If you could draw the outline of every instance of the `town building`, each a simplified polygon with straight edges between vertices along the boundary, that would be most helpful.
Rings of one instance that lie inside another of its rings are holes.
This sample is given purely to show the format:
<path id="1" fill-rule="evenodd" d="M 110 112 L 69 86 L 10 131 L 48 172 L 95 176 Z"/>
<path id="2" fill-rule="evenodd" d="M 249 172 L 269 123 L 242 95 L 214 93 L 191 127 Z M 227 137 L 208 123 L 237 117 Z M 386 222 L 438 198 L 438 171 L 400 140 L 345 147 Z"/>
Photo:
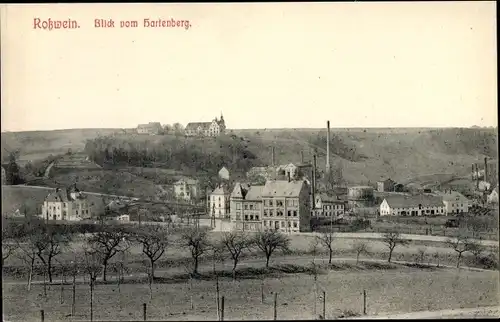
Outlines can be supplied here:
<path id="1" fill-rule="evenodd" d="M 378 181 L 377 184 L 377 191 L 380 192 L 393 192 L 395 188 L 396 182 L 394 182 L 391 178 L 382 181 Z"/>
<path id="2" fill-rule="evenodd" d="M 491 204 L 498 204 L 499 200 L 499 187 L 497 186 L 487 197 L 487 202 Z"/>
<path id="3" fill-rule="evenodd" d="M 322 193 L 315 197 L 315 205 L 313 213 L 313 216 L 318 217 L 326 217 L 336 219 L 344 218 L 343 217 L 345 210 L 345 201 L 340 199 L 340 197 L 336 196 L 332 196 Z"/>
<path id="4" fill-rule="evenodd" d="M 90 218 L 94 215 L 93 208 L 93 203 L 90 202 L 84 194 L 77 189 L 75 185 L 68 189 L 64 188 L 62 189 L 58 188 L 53 192 L 49 193 L 47 197 L 46 197 L 42 206 L 42 215 L 44 219 L 51 220 L 60 220 L 75 221 Z"/>
<path id="5" fill-rule="evenodd" d="M 245 231 L 258 231 L 262 229 L 262 190 L 264 186 L 252 186 L 236 183 L 231 195 L 231 203 L 230 207 L 231 211 L 231 221 L 233 225 L 233 229 Z"/>
<path id="6" fill-rule="evenodd" d="M 229 170 L 225 167 L 223 167 L 219 170 L 218 174 L 221 179 L 225 180 L 229 180 L 230 178 L 230 174 Z"/>
<path id="7" fill-rule="evenodd" d="M 139 124 L 137 128 L 137 133 L 139 134 L 158 135 L 162 133 L 163 129 L 160 123 L 158 122 L 150 122 L 147 124 Z"/>
<path id="8" fill-rule="evenodd" d="M 448 214 L 452 214 L 467 213 L 469 210 L 469 200 L 459 192 L 450 190 L 446 190 L 445 192 L 436 192 L 435 195 L 440 196 L 442 199 L 445 206 L 446 212 Z"/>
<path id="9" fill-rule="evenodd" d="M 226 127 L 225 121 L 222 114 L 219 121 L 216 117 L 212 122 L 192 122 L 187 124 L 185 130 L 185 136 L 202 136 L 215 137 L 225 133 Z"/>
<path id="10" fill-rule="evenodd" d="M 191 201 L 196 200 L 199 196 L 199 184 L 198 180 L 187 178 L 182 178 L 173 184 L 175 198 L 187 201 Z"/>
<path id="11" fill-rule="evenodd" d="M 210 203 L 209 208 L 210 206 L 210 215 L 216 218 L 230 218 L 230 197 L 231 193 L 225 185 L 220 185 L 216 187 L 209 197 Z"/>
<path id="12" fill-rule="evenodd" d="M 309 186 L 303 181 L 279 180 L 270 180 L 263 186 L 261 195 L 262 199 L 262 211 L 263 229 L 277 229 L 283 232 L 306 232 L 311 230 L 310 225 L 311 212 L 310 193 Z"/>
<path id="13" fill-rule="evenodd" d="M 427 195 L 413 195 L 411 196 L 399 195 L 385 197 L 380 206 L 380 216 L 414 216 L 437 215 L 446 215 L 446 208 L 444 203 L 442 197 Z"/>

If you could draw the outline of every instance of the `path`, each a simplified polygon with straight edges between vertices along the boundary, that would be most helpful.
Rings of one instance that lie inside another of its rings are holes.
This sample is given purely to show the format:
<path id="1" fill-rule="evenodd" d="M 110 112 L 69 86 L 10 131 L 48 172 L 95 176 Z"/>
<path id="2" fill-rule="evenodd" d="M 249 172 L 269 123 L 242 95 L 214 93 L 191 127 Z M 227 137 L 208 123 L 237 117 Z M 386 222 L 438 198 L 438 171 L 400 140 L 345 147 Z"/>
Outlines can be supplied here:
<path id="1" fill-rule="evenodd" d="M 48 179 L 50 174 L 50 170 L 51 170 L 55 163 L 55 161 L 54 161 L 50 163 L 46 169 L 44 174 L 44 178 L 47 179 Z"/>

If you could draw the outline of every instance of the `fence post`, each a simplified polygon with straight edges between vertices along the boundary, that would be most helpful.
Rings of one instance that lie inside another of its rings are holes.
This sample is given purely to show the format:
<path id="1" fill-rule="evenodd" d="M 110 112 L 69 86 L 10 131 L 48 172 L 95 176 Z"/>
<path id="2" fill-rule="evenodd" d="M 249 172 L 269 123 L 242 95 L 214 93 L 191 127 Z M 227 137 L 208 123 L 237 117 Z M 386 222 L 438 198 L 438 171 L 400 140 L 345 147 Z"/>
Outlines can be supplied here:
<path id="1" fill-rule="evenodd" d="M 326 293 L 327 292 L 323 291 L 323 320 L 326 320 Z"/>
<path id="2" fill-rule="evenodd" d="M 274 294 L 274 320 L 277 320 L 277 295 L 278 295 L 276 291 Z"/>
<path id="3" fill-rule="evenodd" d="M 363 290 L 363 314 L 366 315 L 366 290 Z"/>
<path id="4" fill-rule="evenodd" d="M 222 296 L 221 301 L 221 321 L 224 321 L 224 298 L 225 300 L 224 296 Z"/>
<path id="5" fill-rule="evenodd" d="M 143 303 L 143 320 L 146 321 L 147 319 L 147 304 L 145 303 Z"/>
<path id="6" fill-rule="evenodd" d="M 263 305 L 264 301 L 264 280 L 262 280 L 261 287 L 261 302 Z"/>
<path id="7" fill-rule="evenodd" d="M 44 322 L 44 310 L 40 310 L 40 312 L 41 322 Z"/>

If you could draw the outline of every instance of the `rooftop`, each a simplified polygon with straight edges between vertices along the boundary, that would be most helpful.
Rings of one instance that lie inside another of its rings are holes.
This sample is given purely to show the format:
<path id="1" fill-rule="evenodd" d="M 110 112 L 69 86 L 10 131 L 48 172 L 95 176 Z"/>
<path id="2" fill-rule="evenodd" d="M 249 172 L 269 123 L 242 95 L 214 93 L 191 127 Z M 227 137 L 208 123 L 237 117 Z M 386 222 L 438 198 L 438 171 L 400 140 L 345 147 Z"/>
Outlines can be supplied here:
<path id="1" fill-rule="evenodd" d="M 245 199 L 248 200 L 254 201 L 256 200 L 260 200 L 262 196 L 262 193 L 264 186 L 251 186 L 246 195 Z"/>
<path id="2" fill-rule="evenodd" d="M 297 181 L 277 180 L 268 180 L 263 187 L 262 192 L 262 197 L 298 197 L 303 187 L 306 183 L 303 181 Z"/>
<path id="3" fill-rule="evenodd" d="M 438 207 L 444 206 L 442 197 L 426 195 L 402 196 L 404 195 L 395 195 L 391 196 L 387 196 L 385 199 L 391 208 L 402 208 L 419 207 L 419 205 L 426 207 L 427 206 L 440 206 Z"/>
<path id="4" fill-rule="evenodd" d="M 441 198 L 445 201 L 454 201 L 458 199 L 461 200 L 463 200 L 468 199 L 465 196 L 460 193 L 456 191 L 447 190 L 449 191 L 441 192 L 436 192 L 435 195 L 438 196 L 443 197 Z"/>

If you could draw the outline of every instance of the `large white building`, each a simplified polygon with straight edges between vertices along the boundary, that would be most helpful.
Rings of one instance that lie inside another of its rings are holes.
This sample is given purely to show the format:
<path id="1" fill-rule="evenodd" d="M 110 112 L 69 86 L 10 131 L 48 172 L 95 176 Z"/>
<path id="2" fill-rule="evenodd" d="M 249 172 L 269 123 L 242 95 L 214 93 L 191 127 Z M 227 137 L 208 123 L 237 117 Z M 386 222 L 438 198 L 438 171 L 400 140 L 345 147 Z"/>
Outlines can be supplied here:
<path id="1" fill-rule="evenodd" d="M 75 185 L 68 189 L 64 188 L 62 189 L 58 188 L 53 192 L 52 192 L 46 197 L 42 206 L 42 215 L 44 219 L 51 220 L 62 220 L 75 221 L 90 218 L 94 215 L 93 208 L 93 204 L 88 200 L 86 196 L 77 189 Z"/>
<path id="2" fill-rule="evenodd" d="M 225 185 L 219 185 L 210 195 L 210 206 L 209 204 L 210 210 L 209 215 L 218 218 L 230 218 L 230 192 Z"/>
<path id="3" fill-rule="evenodd" d="M 384 199 L 380 206 L 380 216 L 414 216 L 437 215 L 446 215 L 446 208 L 444 203 L 442 197 L 427 195 L 415 195 L 411 196 L 400 195 L 396 196 L 389 196 Z"/>
<path id="4" fill-rule="evenodd" d="M 174 192 L 176 198 L 181 200 L 188 201 L 194 200 L 199 197 L 199 183 L 196 179 L 183 178 L 173 184 Z"/>
<path id="5" fill-rule="evenodd" d="M 224 117 L 223 119 L 222 113 L 220 120 L 216 118 L 211 121 L 213 122 L 192 122 L 187 124 L 185 130 L 185 136 L 208 136 L 213 137 L 218 136 L 225 133 L 226 127 Z"/>
<path id="6" fill-rule="evenodd" d="M 315 205 L 313 213 L 314 217 L 329 217 L 327 218 L 333 217 L 333 219 L 339 219 L 343 217 L 345 210 L 345 202 L 339 198 L 334 196 L 330 196 L 324 193 L 316 196 Z"/>
<path id="7" fill-rule="evenodd" d="M 434 194 L 441 197 L 445 206 L 446 212 L 448 214 L 452 214 L 467 213 L 469 210 L 469 200 L 464 196 L 460 193 L 455 191 L 448 190 L 444 192 L 438 192 Z"/>

